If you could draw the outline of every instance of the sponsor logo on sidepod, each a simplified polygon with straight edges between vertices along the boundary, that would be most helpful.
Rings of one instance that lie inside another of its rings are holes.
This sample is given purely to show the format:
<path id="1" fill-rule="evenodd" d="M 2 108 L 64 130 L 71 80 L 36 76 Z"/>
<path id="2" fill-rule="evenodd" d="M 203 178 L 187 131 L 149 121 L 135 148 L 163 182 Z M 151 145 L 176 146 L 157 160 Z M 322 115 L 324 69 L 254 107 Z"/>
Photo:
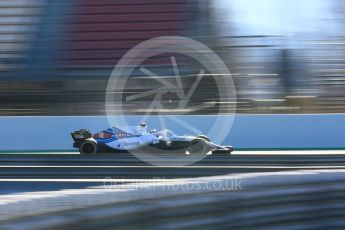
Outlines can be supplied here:
<path id="1" fill-rule="evenodd" d="M 140 144 L 139 141 L 134 141 L 136 142 L 122 142 L 122 145 L 125 147 L 136 146 Z"/>

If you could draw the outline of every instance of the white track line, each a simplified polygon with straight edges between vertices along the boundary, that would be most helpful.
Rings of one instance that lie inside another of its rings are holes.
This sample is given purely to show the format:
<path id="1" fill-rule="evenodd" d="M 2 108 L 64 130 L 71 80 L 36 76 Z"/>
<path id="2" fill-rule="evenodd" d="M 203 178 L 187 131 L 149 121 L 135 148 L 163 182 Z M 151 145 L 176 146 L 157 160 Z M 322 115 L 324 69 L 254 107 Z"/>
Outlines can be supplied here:
<path id="1" fill-rule="evenodd" d="M 234 151 L 231 155 L 345 155 L 345 150 L 260 150 L 256 151 L 246 150 L 240 151 L 242 150 L 238 151 Z M 22 152 L 4 152 L 0 153 L 0 157 L 2 155 L 80 155 L 80 153 L 78 152 L 51 152 L 47 151 L 49 152 L 34 152 L 30 153 Z M 115 156 L 118 154 L 114 153 L 109 153 L 109 156 Z M 161 156 L 161 153 L 157 155 Z M 120 156 L 124 154 L 119 154 Z M 104 154 L 101 155 L 104 156 Z M 169 154 L 166 155 L 169 156 Z M 97 155 L 96 153 L 95 156 Z"/>
<path id="2" fill-rule="evenodd" d="M 339 169 L 345 168 L 345 164 L 344 166 L 288 166 L 255 166 L 251 165 L 231 166 L 226 165 L 206 166 L 197 166 L 193 165 L 183 166 L 158 166 L 160 165 L 154 166 L 124 166 L 102 165 L 103 166 L 95 165 L 88 166 L 76 165 L 3 165 L 5 166 L 0 166 L 0 170 L 2 168 L 106 168 L 104 169 L 109 168 L 109 169 L 116 168 L 122 169 L 133 168 L 167 168 L 186 169 L 190 168 L 201 169 L 206 169 L 213 168 L 215 169 L 220 168 L 218 169 L 227 168 L 244 168 L 257 169 L 255 168 L 264 169 L 307 169 L 311 169 L 330 168 L 328 169 L 335 168 L 341 168 Z"/>

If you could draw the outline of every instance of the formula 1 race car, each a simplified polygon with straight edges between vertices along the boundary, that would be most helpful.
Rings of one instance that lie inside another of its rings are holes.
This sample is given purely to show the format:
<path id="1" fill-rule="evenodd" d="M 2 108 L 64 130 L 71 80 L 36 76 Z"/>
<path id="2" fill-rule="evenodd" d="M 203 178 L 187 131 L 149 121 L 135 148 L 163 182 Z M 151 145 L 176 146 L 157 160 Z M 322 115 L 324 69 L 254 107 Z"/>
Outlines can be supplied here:
<path id="1" fill-rule="evenodd" d="M 71 133 L 73 140 L 74 140 L 73 147 L 78 148 L 81 154 L 105 153 L 108 152 L 124 152 L 133 151 L 149 147 L 162 151 L 170 151 L 183 150 L 187 154 L 195 155 L 198 154 L 221 153 L 229 154 L 233 151 L 233 147 L 229 146 L 224 147 L 211 142 L 209 138 L 203 135 L 195 136 L 178 136 L 171 131 L 166 129 L 160 131 L 154 130 L 147 132 L 147 127 L 144 123 L 138 126 L 114 127 L 99 132 L 92 135 L 92 134 L 89 130 L 83 129 Z"/>

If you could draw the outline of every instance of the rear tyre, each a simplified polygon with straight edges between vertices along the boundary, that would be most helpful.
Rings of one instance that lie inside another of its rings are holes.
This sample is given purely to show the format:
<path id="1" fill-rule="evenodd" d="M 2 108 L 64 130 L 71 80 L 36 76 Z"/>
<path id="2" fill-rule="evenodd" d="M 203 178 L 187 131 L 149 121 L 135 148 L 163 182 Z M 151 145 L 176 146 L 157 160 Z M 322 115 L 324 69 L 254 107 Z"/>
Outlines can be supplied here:
<path id="1" fill-rule="evenodd" d="M 82 143 L 79 149 L 80 153 L 83 154 L 95 154 L 97 151 L 97 146 L 95 142 L 91 141 L 86 141 Z"/>
<path id="2" fill-rule="evenodd" d="M 192 155 L 204 155 L 209 152 L 209 149 L 206 143 L 203 139 L 196 139 L 192 141 L 188 149 L 188 152 Z"/>

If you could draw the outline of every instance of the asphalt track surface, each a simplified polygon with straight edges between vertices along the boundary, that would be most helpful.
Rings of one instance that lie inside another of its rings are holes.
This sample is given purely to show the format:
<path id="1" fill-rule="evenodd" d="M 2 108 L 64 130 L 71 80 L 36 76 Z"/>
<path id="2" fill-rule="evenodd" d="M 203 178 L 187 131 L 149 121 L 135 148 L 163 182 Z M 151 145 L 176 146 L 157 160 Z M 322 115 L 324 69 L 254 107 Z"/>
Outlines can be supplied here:
<path id="1" fill-rule="evenodd" d="M 236 151 L 230 155 L 219 155 L 209 156 L 191 165 L 181 166 L 179 161 L 177 161 L 174 155 L 168 156 L 169 161 L 169 165 L 162 165 L 158 159 L 154 165 L 143 161 L 130 154 L 111 154 L 81 155 L 75 152 L 35 153 L 9 153 L 0 154 L 0 194 L 4 194 L 16 192 L 57 190 L 62 189 L 73 189 L 101 185 L 109 178 L 117 183 L 129 183 L 137 180 L 150 179 L 188 178 L 240 173 L 265 172 L 272 172 L 292 170 L 303 170 L 324 169 L 328 170 L 339 169 L 345 169 L 345 150 L 311 150 L 309 151 Z"/>
<path id="2" fill-rule="evenodd" d="M 150 230 L 152 225 L 159 229 L 161 225 L 174 224 L 181 226 L 204 224 L 204 220 L 212 226 L 216 223 L 219 228 L 228 229 L 227 225 L 241 226 L 247 230 L 249 225 L 256 230 L 259 223 L 263 229 L 267 229 L 279 223 L 283 226 L 309 226 L 310 230 L 316 226 L 343 227 L 344 221 L 340 222 L 339 217 L 343 220 L 344 206 L 344 190 L 345 150 L 312 150 L 310 151 L 238 151 L 230 155 L 219 155 L 209 156 L 191 165 L 181 166 L 180 158 L 173 155 L 166 156 L 169 160 L 170 165 L 165 165 L 158 156 L 154 166 L 129 154 L 116 154 L 80 155 L 75 152 L 37 153 L 22 153 L 0 154 L 0 228 L 4 226 L 11 229 L 73 229 L 74 226 L 96 229 L 105 224 L 111 229 L 123 221 L 128 225 L 140 227 L 145 226 Z M 199 216 L 204 216 L 200 223 Z"/>

